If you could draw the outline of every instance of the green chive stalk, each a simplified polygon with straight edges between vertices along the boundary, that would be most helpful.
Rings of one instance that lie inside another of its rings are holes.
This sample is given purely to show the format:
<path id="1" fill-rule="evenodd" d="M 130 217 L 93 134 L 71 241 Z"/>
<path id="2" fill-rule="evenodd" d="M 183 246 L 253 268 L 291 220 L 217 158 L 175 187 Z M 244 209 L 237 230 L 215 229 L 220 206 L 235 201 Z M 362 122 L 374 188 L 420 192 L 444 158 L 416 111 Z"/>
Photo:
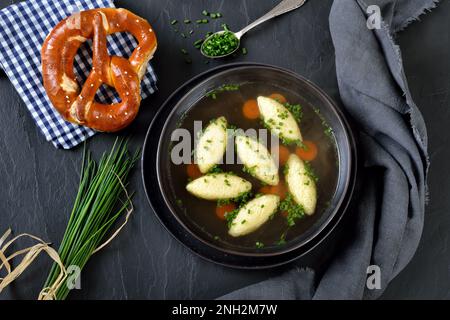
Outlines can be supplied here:
<path id="1" fill-rule="evenodd" d="M 132 205 L 131 199 L 126 190 L 128 177 L 130 172 L 139 156 L 139 152 L 129 155 L 126 140 L 116 140 L 109 154 L 103 154 L 98 164 L 92 158 L 91 153 L 84 148 L 79 188 L 64 236 L 59 248 L 59 254 L 64 267 L 75 266 L 82 270 L 95 250 L 105 241 L 106 235 L 116 220 L 127 212 Z M 59 266 L 54 262 L 47 279 L 44 288 L 50 287 L 56 281 L 60 271 Z M 55 293 L 55 299 L 64 300 L 70 292 L 66 279 Z"/>

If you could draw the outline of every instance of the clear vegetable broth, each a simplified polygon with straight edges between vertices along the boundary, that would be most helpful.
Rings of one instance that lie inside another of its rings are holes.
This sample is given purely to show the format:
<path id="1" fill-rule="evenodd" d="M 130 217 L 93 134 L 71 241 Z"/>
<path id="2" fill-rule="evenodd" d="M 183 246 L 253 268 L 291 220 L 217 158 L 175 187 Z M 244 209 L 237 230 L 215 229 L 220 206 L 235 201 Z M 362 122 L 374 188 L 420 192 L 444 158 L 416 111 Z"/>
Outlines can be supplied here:
<path id="1" fill-rule="evenodd" d="M 244 251 L 261 247 L 267 248 L 283 245 L 303 234 L 320 218 L 334 194 L 337 182 L 338 168 L 335 140 L 329 128 L 315 109 L 298 94 L 265 84 L 259 83 L 247 83 L 239 86 L 238 90 L 221 92 L 216 94 L 216 99 L 206 96 L 199 100 L 185 115 L 180 124 L 180 128 L 186 128 L 194 137 L 194 121 L 201 121 L 204 129 L 212 119 L 225 116 L 229 124 L 245 130 L 252 128 L 257 130 L 264 129 L 261 119 L 252 120 L 244 117 L 242 109 L 245 102 L 250 99 L 255 99 L 259 96 L 268 96 L 274 93 L 282 94 L 290 104 L 300 104 L 302 108 L 302 120 L 299 124 L 303 139 L 313 141 L 318 147 L 318 155 L 310 164 L 318 179 L 317 186 L 317 206 L 314 214 L 296 220 L 294 226 L 288 227 L 286 218 L 281 212 L 277 212 L 274 216 L 257 230 L 245 236 L 234 238 L 228 234 L 227 221 L 220 220 L 215 213 L 218 202 L 203 200 L 195 197 L 186 191 L 186 185 L 189 181 L 186 164 L 176 165 L 172 163 L 168 164 L 172 190 L 177 200 L 178 205 L 195 228 L 198 235 L 207 241 L 226 248 Z M 265 185 L 244 171 L 241 164 L 224 164 L 217 166 L 225 172 L 232 172 L 252 183 L 252 194 L 257 194 Z M 284 183 L 283 167 L 280 165 L 279 171 L 280 181 Z M 291 152 L 295 152 L 295 146 L 288 146 Z"/>

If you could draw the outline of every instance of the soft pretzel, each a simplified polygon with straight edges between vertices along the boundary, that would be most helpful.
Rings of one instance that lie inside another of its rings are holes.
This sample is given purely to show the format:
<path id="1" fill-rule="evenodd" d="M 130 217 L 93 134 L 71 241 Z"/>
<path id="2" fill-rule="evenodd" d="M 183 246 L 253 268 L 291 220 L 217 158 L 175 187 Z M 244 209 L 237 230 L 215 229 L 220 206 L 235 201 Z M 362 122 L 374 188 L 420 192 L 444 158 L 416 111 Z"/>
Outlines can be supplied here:
<path id="1" fill-rule="evenodd" d="M 140 82 L 145 74 L 148 62 L 152 58 L 157 46 L 156 36 L 148 22 L 125 9 L 106 8 L 85 11 L 72 15 L 59 23 L 48 35 L 42 47 L 42 66 L 44 87 L 53 105 L 65 119 L 71 122 L 87 126 L 96 130 L 110 132 L 119 130 L 130 124 L 137 114 L 141 100 L 140 91 Z M 109 57 L 106 36 L 117 32 L 130 32 L 139 43 L 128 59 L 116 56 Z M 93 39 L 93 64 L 92 69 L 81 89 L 74 74 L 74 59 L 80 46 L 89 39 Z M 103 83 L 115 88 L 121 99 L 121 103 L 109 104 L 102 104 L 95 101 L 96 92 Z"/>

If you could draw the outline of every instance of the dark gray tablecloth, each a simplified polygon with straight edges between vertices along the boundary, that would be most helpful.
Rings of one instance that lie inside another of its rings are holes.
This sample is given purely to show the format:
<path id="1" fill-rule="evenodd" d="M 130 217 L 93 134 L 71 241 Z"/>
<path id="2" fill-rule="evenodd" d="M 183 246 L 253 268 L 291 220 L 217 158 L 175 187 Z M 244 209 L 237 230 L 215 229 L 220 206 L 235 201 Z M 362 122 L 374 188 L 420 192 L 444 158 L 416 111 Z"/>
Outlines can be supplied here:
<path id="1" fill-rule="evenodd" d="M 390 281 L 407 265 L 417 248 L 422 231 L 426 196 L 426 176 L 428 167 L 427 144 L 427 134 L 423 119 L 411 96 L 403 69 L 400 48 L 395 44 L 394 35 L 427 11 L 435 6 L 437 1 L 429 0 L 371 0 L 367 2 L 360 0 L 335 0 L 330 15 L 330 27 L 336 54 L 337 75 L 341 99 L 357 128 L 362 167 L 359 174 L 354 204 L 349 214 L 351 218 L 344 231 L 345 237 L 325 273 L 319 279 L 313 270 L 296 269 L 276 278 L 247 287 L 226 295 L 222 299 L 342 299 L 378 298 Z M 381 278 L 381 289 L 369 289 L 366 284 L 369 266 L 379 266 Z M 378 5 L 383 17 L 380 29 L 367 28 L 367 19 L 375 12 L 367 9 L 372 5 Z"/>

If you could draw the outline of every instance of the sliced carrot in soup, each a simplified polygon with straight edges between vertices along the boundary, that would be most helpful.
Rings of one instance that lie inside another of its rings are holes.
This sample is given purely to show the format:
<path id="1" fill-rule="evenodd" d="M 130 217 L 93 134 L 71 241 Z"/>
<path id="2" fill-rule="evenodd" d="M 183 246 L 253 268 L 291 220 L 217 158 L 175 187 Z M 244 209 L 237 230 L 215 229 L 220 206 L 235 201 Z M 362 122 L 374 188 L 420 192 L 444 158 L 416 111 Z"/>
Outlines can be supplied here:
<path id="1" fill-rule="evenodd" d="M 197 165 L 192 163 L 187 165 L 187 174 L 189 178 L 194 179 L 198 178 L 198 177 L 202 176 L 202 174 L 199 169 Z"/>
<path id="2" fill-rule="evenodd" d="M 283 104 L 287 102 L 287 100 L 282 94 L 276 93 L 274 93 L 269 96 L 269 97 Z"/>
<path id="3" fill-rule="evenodd" d="M 284 165 L 287 161 L 289 157 L 290 153 L 289 149 L 286 147 L 282 145 L 279 145 L 275 150 L 274 148 L 274 152 L 278 152 L 279 161 L 280 165 Z"/>
<path id="4" fill-rule="evenodd" d="M 280 182 L 278 185 L 274 186 L 271 187 L 271 193 L 277 195 L 282 199 L 283 199 L 286 197 L 287 193 L 287 188 L 284 182 Z"/>
<path id="5" fill-rule="evenodd" d="M 311 141 L 305 140 L 303 141 L 304 147 L 297 147 L 296 149 L 296 153 L 302 160 L 306 161 L 310 161 L 314 160 L 317 156 L 318 152 L 318 148 L 316 144 Z"/>
<path id="6" fill-rule="evenodd" d="M 216 207 L 216 215 L 219 219 L 224 220 L 226 220 L 226 214 L 231 212 L 236 209 L 236 205 L 232 203 L 228 204 L 219 206 Z"/>
<path id="7" fill-rule="evenodd" d="M 258 118 L 260 114 L 259 111 L 258 105 L 256 100 L 252 99 L 250 100 L 249 100 L 244 103 L 242 111 L 243 111 L 243 115 L 248 119 L 249 119 L 253 120 Z"/>

